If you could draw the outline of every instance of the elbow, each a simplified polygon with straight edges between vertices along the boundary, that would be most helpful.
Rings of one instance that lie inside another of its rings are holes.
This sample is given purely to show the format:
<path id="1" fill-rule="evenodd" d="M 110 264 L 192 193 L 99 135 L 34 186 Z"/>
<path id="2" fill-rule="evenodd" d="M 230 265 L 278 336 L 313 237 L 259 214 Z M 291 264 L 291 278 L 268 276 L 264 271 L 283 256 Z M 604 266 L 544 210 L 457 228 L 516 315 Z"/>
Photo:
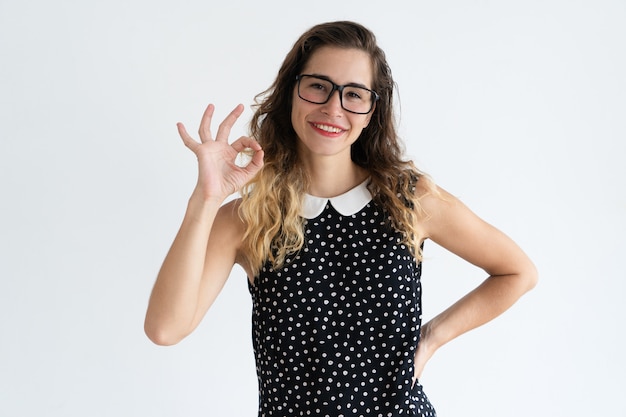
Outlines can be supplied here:
<path id="1" fill-rule="evenodd" d="M 516 268 L 511 270 L 507 273 L 501 274 L 491 274 L 491 277 L 496 277 L 505 278 L 506 283 L 506 291 L 517 299 L 533 289 L 538 284 L 538 272 L 535 266 L 530 260 L 522 264 L 518 264 Z"/>
<path id="2" fill-rule="evenodd" d="M 144 331 L 149 340 L 155 344 L 161 346 L 171 346 L 177 344 L 185 337 L 173 331 L 166 329 L 162 326 L 158 326 L 147 321 L 144 324 Z"/>
<path id="3" fill-rule="evenodd" d="M 525 267 L 520 275 L 524 279 L 522 280 L 524 287 L 526 293 L 534 288 L 535 288 L 538 282 L 538 271 L 535 265 L 530 261 Z"/>
<path id="4" fill-rule="evenodd" d="M 165 335 L 146 332 L 148 339 L 158 346 L 172 346 L 176 344 L 180 341 L 180 339 L 176 339 Z"/>

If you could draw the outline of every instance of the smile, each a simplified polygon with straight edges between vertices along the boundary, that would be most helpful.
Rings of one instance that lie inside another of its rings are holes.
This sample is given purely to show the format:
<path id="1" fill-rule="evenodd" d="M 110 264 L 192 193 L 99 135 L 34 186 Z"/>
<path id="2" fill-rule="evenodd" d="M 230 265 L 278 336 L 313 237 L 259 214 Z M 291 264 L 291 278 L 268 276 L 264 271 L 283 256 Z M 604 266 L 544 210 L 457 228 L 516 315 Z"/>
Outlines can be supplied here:
<path id="1" fill-rule="evenodd" d="M 322 124 L 312 123 L 312 125 L 318 129 L 331 133 L 339 133 L 343 131 L 343 129 L 336 127 L 331 126 Z"/>

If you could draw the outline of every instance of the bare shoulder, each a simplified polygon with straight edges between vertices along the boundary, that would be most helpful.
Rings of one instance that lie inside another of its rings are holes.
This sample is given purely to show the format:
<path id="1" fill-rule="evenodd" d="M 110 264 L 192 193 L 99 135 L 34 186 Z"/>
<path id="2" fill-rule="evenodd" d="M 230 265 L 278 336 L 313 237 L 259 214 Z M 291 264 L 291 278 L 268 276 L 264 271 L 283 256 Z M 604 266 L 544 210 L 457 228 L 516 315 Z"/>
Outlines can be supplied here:
<path id="1" fill-rule="evenodd" d="M 238 210 L 239 204 L 238 200 L 233 200 L 222 205 L 218 211 L 212 226 L 209 241 L 209 250 L 215 253 L 234 258 L 240 247 L 244 231 L 243 224 L 238 214 Z"/>
<path id="2" fill-rule="evenodd" d="M 423 177 L 415 184 L 415 192 L 422 212 L 421 219 L 421 226 L 427 237 L 431 237 L 431 233 L 435 232 L 437 224 L 449 216 L 453 216 L 454 209 L 466 208 L 459 199 L 433 182 L 430 178 Z"/>
<path id="3" fill-rule="evenodd" d="M 422 225 L 427 237 L 436 239 L 438 235 L 450 232 L 450 228 L 460 224 L 471 225 L 482 225 L 482 220 L 477 216 L 462 202 L 458 198 L 428 179 L 418 181 L 415 191 L 423 213 Z"/>
<path id="4" fill-rule="evenodd" d="M 221 252 L 227 248 L 229 255 L 234 261 L 245 269 L 249 275 L 249 268 L 246 261 L 246 257 L 242 250 L 245 231 L 246 231 L 244 222 L 239 214 L 239 210 L 242 200 L 238 198 L 228 202 L 221 206 L 217 214 L 211 233 L 211 244 L 217 252 Z"/>
<path id="5" fill-rule="evenodd" d="M 216 235 L 221 236 L 228 237 L 231 242 L 239 242 L 243 236 L 244 232 L 244 224 L 239 214 L 239 207 L 241 203 L 241 199 L 234 199 L 222 205 L 219 209 L 212 228 L 212 236 L 215 232 Z"/>
<path id="6" fill-rule="evenodd" d="M 241 222 L 240 215 L 239 217 L 238 211 L 241 204 L 241 198 L 236 198 L 225 203 L 220 207 L 218 213 L 218 217 L 220 220 L 227 221 Z"/>

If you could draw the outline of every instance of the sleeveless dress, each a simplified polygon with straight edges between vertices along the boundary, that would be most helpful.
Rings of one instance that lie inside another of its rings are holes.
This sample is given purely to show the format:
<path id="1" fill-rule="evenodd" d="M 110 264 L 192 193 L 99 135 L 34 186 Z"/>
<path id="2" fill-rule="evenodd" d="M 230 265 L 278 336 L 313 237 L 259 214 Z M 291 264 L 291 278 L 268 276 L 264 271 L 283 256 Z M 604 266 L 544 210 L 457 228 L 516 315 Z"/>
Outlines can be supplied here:
<path id="1" fill-rule="evenodd" d="M 414 356 L 419 339 L 421 320 L 421 267 L 401 240 L 401 235 L 391 227 L 384 211 L 374 203 L 365 182 L 342 195 L 328 199 L 305 195 L 302 215 L 305 219 L 305 244 L 300 252 L 289 257 L 282 268 L 275 270 L 267 262 L 249 288 L 252 298 L 252 332 L 259 388 L 259 417 L 326 416 L 330 417 L 351 416 L 437 416 L 418 381 L 413 384 Z"/>

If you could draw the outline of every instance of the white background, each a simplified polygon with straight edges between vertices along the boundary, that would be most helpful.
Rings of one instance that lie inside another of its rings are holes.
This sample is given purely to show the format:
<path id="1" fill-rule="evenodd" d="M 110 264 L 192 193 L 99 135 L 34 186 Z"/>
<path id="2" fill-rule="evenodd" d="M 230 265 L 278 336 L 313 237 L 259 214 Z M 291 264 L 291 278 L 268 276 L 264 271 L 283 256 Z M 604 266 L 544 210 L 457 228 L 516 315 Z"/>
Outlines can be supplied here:
<path id="1" fill-rule="evenodd" d="M 361 22 L 375 31 L 395 74 L 401 105 L 400 129 L 410 156 L 443 187 L 464 200 L 474 211 L 512 236 L 529 254 L 540 269 L 540 285 L 500 318 L 442 348 L 428 365 L 421 381 L 440 416 L 625 416 L 624 271 L 626 220 L 626 173 L 623 148 L 626 135 L 626 2 L 619 0 L 427 1 L 265 1 L 242 4 L 232 1 L 84 0 L 0 0 L 0 416 L 252 416 L 256 414 L 256 382 L 250 335 L 250 301 L 244 274 L 236 268 L 224 291 L 197 331 L 176 347 L 153 346 L 142 333 L 143 317 L 153 280 L 178 227 L 195 180 L 195 157 L 179 142 L 174 123 L 182 121 L 194 132 L 206 104 L 215 103 L 219 120 L 239 102 L 249 106 L 232 137 L 245 134 L 253 96 L 268 87 L 285 55 L 301 32 L 322 21 L 348 19 Z M 484 273 L 428 244 L 423 276 L 425 320 L 431 317 L 481 281 Z"/>

